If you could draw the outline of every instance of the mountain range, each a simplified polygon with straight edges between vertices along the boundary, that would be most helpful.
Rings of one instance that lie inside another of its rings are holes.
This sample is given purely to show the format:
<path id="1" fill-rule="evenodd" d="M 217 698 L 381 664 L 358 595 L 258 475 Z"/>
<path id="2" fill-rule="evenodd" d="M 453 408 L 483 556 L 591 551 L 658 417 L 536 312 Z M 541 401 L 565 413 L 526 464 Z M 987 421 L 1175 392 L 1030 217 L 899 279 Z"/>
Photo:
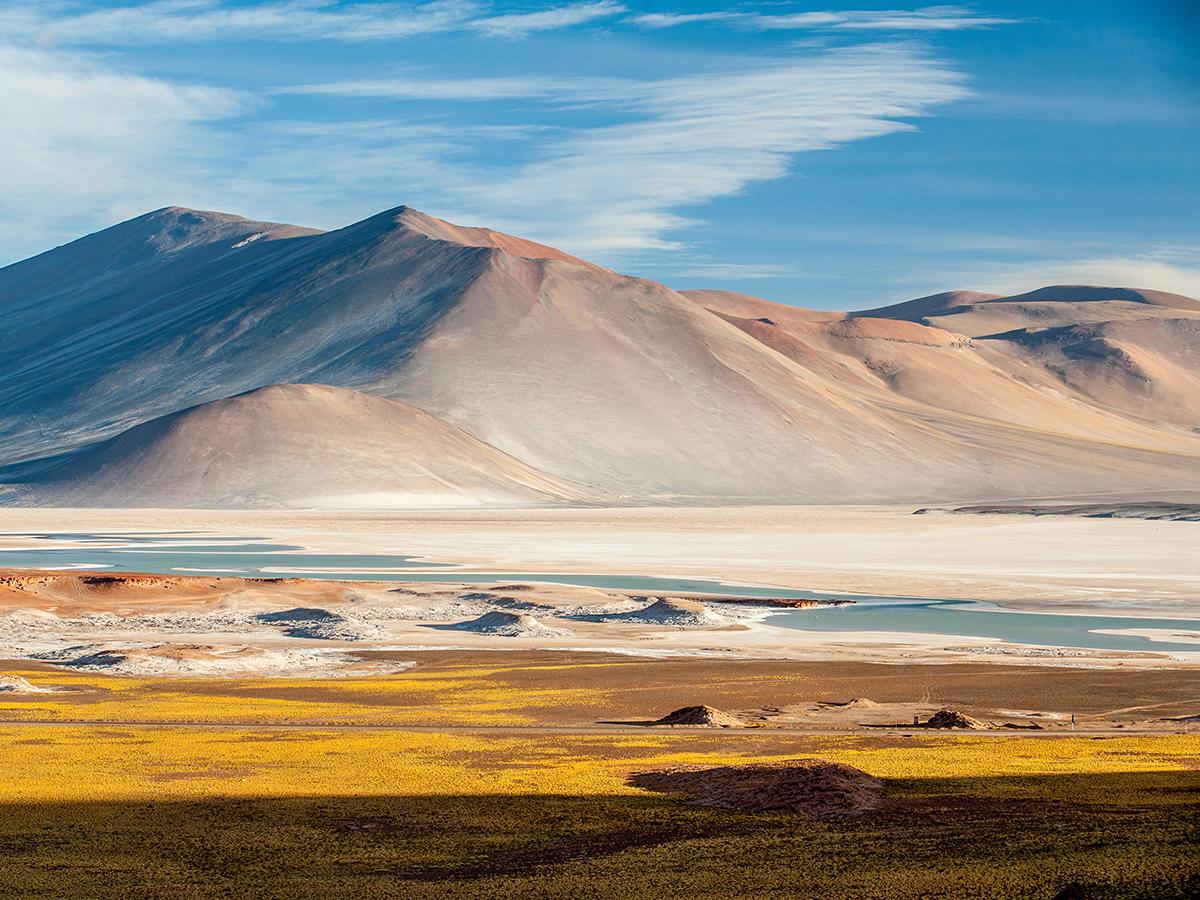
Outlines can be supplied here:
<path id="1" fill-rule="evenodd" d="M 1048 497 L 1145 497 L 1200 491 L 1200 301 L 1164 292 L 1117 287 L 1053 286 L 1009 297 L 958 290 L 859 312 L 818 312 L 725 291 L 682 291 L 621 274 L 540 244 L 486 229 L 460 227 L 403 206 L 330 232 L 173 207 L 146 214 L 0 270 L 0 502 L 31 505 L 181 507 L 429 507 L 582 504 L 828 503 L 936 502 Z"/>

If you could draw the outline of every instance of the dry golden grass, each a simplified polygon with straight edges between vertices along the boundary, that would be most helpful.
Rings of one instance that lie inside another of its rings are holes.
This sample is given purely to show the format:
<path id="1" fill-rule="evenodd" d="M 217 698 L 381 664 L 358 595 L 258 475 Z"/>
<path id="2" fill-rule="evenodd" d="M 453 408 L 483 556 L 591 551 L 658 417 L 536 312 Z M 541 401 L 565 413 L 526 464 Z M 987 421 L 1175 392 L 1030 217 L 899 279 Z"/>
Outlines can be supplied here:
<path id="1" fill-rule="evenodd" d="M 232 797 L 483 795 L 640 795 L 623 782 L 627 771 L 674 763 L 733 763 L 812 754 L 853 765 L 881 778 L 907 782 L 909 791 L 955 790 L 978 778 L 1004 779 L 1004 790 L 989 796 L 1024 797 L 1029 780 L 1039 782 L 1037 795 L 1045 800 L 1044 778 L 1099 776 L 1115 781 L 1102 799 L 1127 800 L 1119 775 L 1193 772 L 1200 738 L 1184 735 L 1121 738 L 929 737 L 903 745 L 878 737 L 760 738 L 754 748 L 773 747 L 772 752 L 748 752 L 742 741 L 715 734 L 670 732 L 647 735 L 550 733 L 542 736 L 397 731 L 64 725 L 31 725 L 9 728 L 0 734 L 0 753 L 6 762 L 2 798 L 7 802 L 190 800 L 217 795 Z M 1190 799 L 1169 797 L 1164 804 Z"/>
<path id="2" fill-rule="evenodd" d="M 21 675 L 37 686 L 56 688 L 56 693 L 0 696 L 0 721 L 116 721 L 204 723 L 225 722 L 248 723 L 290 722 L 332 724 L 423 724 L 526 725 L 537 721 L 536 714 L 556 707 L 602 702 L 604 692 L 593 689 L 508 684 L 502 676 L 518 667 L 480 667 L 408 672 L 393 676 L 320 680 L 300 678 L 123 678 L 88 672 L 9 666 L 4 671 Z"/>

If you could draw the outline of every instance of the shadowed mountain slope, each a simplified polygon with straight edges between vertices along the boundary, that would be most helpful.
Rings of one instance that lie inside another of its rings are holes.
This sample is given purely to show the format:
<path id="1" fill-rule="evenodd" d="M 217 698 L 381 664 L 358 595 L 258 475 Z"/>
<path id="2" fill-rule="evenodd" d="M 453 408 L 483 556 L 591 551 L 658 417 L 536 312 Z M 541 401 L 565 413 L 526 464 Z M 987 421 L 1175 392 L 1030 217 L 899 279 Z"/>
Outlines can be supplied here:
<path id="1" fill-rule="evenodd" d="M 0 327 L 15 338 L 0 350 L 0 453 L 6 461 L 71 449 L 152 417 L 274 383 L 306 382 L 356 386 L 397 365 L 434 322 L 486 266 L 494 248 L 438 240 L 411 226 L 410 211 L 400 207 L 334 232 L 318 233 L 256 223 L 214 213 L 167 210 L 141 217 L 0 271 Z M 188 221 L 190 238 L 172 240 L 180 219 Z"/>

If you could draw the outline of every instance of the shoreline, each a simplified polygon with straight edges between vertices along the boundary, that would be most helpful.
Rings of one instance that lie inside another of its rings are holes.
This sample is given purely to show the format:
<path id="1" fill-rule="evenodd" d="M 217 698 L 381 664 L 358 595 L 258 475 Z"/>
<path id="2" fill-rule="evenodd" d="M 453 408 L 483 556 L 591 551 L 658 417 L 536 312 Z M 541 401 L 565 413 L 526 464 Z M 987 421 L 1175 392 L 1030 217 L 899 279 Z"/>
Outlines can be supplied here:
<path id="1" fill-rule="evenodd" d="M 971 662 L 1065 668 L 1188 669 L 1200 665 L 1200 645 L 1114 649 L 1038 645 L 1014 639 L 920 631 L 803 628 L 803 617 L 826 609 L 791 610 L 677 596 L 647 597 L 644 593 L 562 585 L 373 582 L 119 573 L 87 573 L 76 570 L 0 574 L 0 654 L 129 676 L 253 676 L 352 677 L 391 674 L 406 667 L 405 654 L 432 650 L 586 652 L 661 659 L 680 657 L 738 660 L 878 662 L 901 666 Z M 797 616 L 784 625 L 770 621 L 779 615 Z M 1146 637 L 1143 629 L 1125 629 L 1134 637 Z"/>
<path id="2" fill-rule="evenodd" d="M 49 542 L 11 536 L 15 533 L 203 531 L 216 534 L 254 529 L 263 536 L 323 553 L 399 553 L 457 573 L 630 574 L 671 578 L 691 577 L 755 586 L 824 592 L 993 602 L 1014 610 L 1178 617 L 1199 613 L 1200 571 L 1191 563 L 1200 545 L 1200 527 L 1195 523 L 1129 519 L 1054 519 L 1004 515 L 916 516 L 906 507 L 764 507 L 365 512 L 6 509 L 4 547 L 48 548 Z"/>

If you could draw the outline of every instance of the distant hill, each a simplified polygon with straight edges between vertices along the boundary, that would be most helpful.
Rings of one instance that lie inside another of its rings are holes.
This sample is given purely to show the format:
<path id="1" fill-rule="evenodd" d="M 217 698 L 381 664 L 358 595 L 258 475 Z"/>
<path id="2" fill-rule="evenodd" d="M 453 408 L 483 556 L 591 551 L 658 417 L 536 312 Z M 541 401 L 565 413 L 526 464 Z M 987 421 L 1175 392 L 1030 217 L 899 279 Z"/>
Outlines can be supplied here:
<path id="1" fill-rule="evenodd" d="M 579 490 L 539 473 L 427 413 L 403 403 L 340 388 L 311 385 L 275 385 L 150 420 L 42 472 L 29 493 L 34 502 L 95 506 L 255 508 L 308 507 L 374 507 L 394 505 L 442 507 L 546 504 L 582 498 Z"/>
<path id="2" fill-rule="evenodd" d="M 1019 295 L 1003 296 L 964 291 L 952 291 L 884 307 L 852 313 L 856 317 L 902 319 L 949 329 L 973 336 L 993 334 L 1025 327 L 1041 327 L 1110 321 L 1120 319 L 1175 318 L 1182 314 L 1200 314 L 1200 301 L 1177 294 L 1140 289 L 1071 285 L 1045 287 Z"/>

